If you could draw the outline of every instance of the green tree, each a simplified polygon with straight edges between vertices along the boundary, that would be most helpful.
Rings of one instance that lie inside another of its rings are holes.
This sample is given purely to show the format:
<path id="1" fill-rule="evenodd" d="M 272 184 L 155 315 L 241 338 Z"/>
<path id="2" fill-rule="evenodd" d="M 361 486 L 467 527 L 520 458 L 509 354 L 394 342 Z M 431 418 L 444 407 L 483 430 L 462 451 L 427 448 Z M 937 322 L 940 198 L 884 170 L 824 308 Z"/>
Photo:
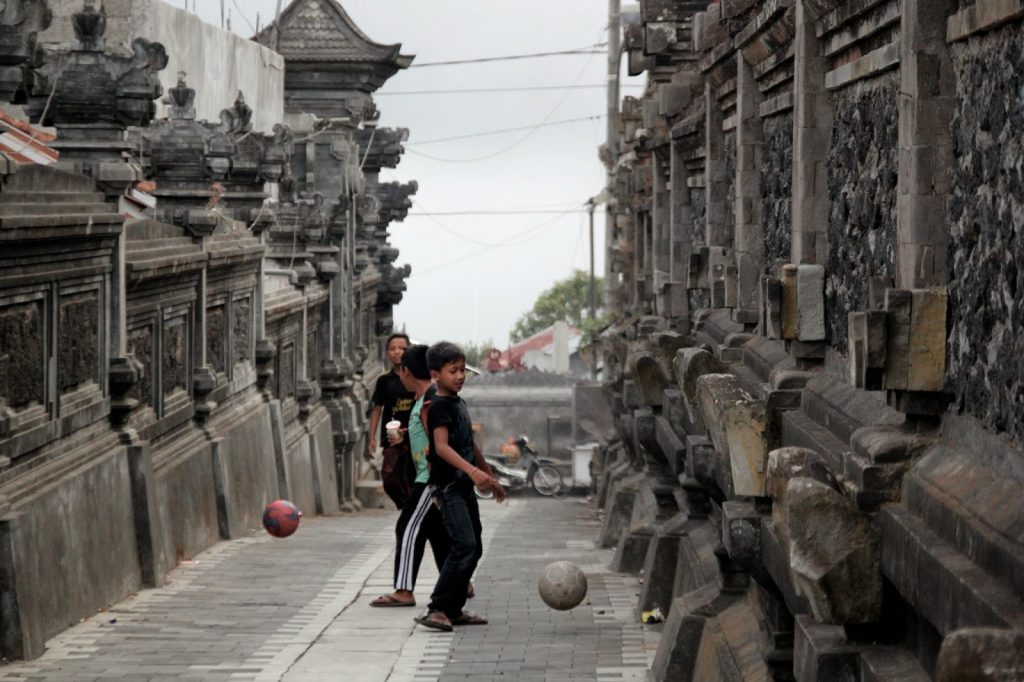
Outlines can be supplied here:
<path id="1" fill-rule="evenodd" d="M 539 295 L 531 310 L 520 317 L 509 334 L 513 342 L 519 342 L 549 327 L 559 320 L 563 320 L 569 324 L 584 331 L 586 337 L 590 337 L 602 324 L 600 306 L 603 296 L 603 280 L 598 277 L 595 282 L 596 300 L 598 307 L 598 318 L 594 320 L 589 319 L 589 274 L 582 270 L 575 270 L 571 277 L 556 282 L 553 286 Z"/>
<path id="2" fill-rule="evenodd" d="M 470 342 L 459 344 L 466 355 L 466 363 L 481 369 L 486 363 L 489 351 L 494 347 L 494 343 L 491 338 L 480 343 Z"/>

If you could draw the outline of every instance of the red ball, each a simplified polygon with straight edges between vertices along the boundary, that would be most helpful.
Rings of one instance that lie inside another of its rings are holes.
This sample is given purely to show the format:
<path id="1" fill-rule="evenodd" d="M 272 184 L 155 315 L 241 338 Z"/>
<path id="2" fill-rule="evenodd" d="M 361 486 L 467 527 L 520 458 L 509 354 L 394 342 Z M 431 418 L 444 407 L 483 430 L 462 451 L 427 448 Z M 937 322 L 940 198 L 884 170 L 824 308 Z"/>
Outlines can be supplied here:
<path id="1" fill-rule="evenodd" d="M 264 510 L 262 522 L 266 531 L 273 536 L 280 538 L 284 538 L 293 534 L 298 527 L 302 516 L 301 512 L 292 502 L 285 500 L 278 500 L 268 504 Z"/>

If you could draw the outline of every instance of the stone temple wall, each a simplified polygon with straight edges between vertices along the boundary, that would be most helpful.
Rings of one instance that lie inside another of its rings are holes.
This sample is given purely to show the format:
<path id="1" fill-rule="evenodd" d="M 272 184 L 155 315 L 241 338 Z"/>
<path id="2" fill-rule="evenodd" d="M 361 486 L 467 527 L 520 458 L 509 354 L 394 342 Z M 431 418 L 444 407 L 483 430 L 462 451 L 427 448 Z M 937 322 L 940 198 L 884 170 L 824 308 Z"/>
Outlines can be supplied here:
<path id="1" fill-rule="evenodd" d="M 827 267 L 826 308 L 828 335 L 832 344 L 842 352 L 847 351 L 847 315 L 849 311 L 862 309 L 867 302 L 867 284 L 870 277 L 891 276 L 895 275 L 897 160 L 897 111 L 898 75 L 890 73 L 872 82 L 857 84 L 840 92 L 835 101 L 835 120 L 828 159 L 828 189 L 831 200 L 827 233 L 829 246 Z"/>
<path id="2" fill-rule="evenodd" d="M 769 266 L 779 260 L 789 261 L 791 246 L 790 234 L 792 215 L 792 195 L 793 119 L 791 113 L 765 119 L 764 128 L 765 146 L 762 156 L 761 179 L 761 208 L 764 237 L 765 262 Z"/>
<path id="3" fill-rule="evenodd" d="M 659 230 L 644 181 L 616 171 L 612 180 L 618 242 L 634 248 L 609 252 L 612 323 L 601 337 L 605 360 L 602 380 L 615 416 L 615 436 L 598 455 L 596 500 L 604 513 L 598 542 L 614 549 L 613 570 L 644 576 L 635 606 L 637 618 L 659 608 L 666 616 L 650 681 L 768 680 L 806 682 L 1024 681 L 1024 319 L 1024 10 L 1019 0 L 640 0 L 640 30 L 627 45 L 631 68 L 647 71 L 647 94 L 632 106 L 652 113 L 641 141 L 622 135 L 619 150 L 637 165 L 679 143 L 690 173 L 706 150 L 709 244 L 692 250 L 689 235 L 672 235 L 670 277 L 656 277 L 646 266 L 654 254 L 628 217 L 637 212 Z M 698 106 L 677 94 L 678 82 L 698 68 L 705 96 Z M 701 193 L 688 176 L 671 176 L 669 190 Z M 616 297 L 617 286 L 637 292 L 639 283 L 654 288 L 653 297 Z M 676 36 L 669 46 L 645 36 Z"/>
<path id="4" fill-rule="evenodd" d="M 1020 333 L 1024 326 L 1024 119 L 1024 35 L 1017 26 L 1008 26 L 979 40 L 956 46 L 953 54 L 956 76 L 957 103 L 952 125 L 955 158 L 949 216 L 951 231 L 949 258 L 951 272 L 948 353 L 948 384 L 955 397 L 956 410 L 976 417 L 990 427 L 1024 440 L 1024 338 Z"/>

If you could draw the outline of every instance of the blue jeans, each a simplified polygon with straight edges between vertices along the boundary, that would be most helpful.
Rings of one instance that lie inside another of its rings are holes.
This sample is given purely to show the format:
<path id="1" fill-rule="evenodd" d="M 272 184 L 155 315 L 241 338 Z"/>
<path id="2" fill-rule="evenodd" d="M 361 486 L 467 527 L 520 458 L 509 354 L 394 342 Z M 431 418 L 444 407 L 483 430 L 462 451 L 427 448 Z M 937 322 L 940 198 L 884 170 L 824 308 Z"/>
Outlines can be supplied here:
<path id="1" fill-rule="evenodd" d="M 471 480 L 463 479 L 450 484 L 437 493 L 445 528 L 451 540 L 451 545 L 432 595 L 428 610 L 444 612 L 451 619 L 458 617 L 462 612 L 466 602 L 469 583 L 482 554 L 481 527 L 478 503 Z"/>

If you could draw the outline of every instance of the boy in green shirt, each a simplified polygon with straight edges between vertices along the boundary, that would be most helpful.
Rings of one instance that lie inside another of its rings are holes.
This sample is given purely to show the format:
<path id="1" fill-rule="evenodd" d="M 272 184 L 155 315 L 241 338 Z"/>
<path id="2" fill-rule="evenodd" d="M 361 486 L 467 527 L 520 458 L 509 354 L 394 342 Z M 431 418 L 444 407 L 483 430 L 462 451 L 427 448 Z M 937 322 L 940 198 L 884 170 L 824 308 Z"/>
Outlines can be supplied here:
<path id="1" fill-rule="evenodd" d="M 397 373 L 407 391 L 413 395 L 415 401 L 409 414 L 408 431 L 410 450 L 416 473 L 410 496 L 403 508 L 396 526 L 396 550 L 393 594 L 380 596 L 371 602 L 372 606 L 384 607 L 397 606 L 416 606 L 413 592 L 426 541 L 430 540 L 432 551 L 439 570 L 443 565 L 449 550 L 450 543 L 440 512 L 432 502 L 434 487 L 428 484 L 429 474 L 427 455 L 429 448 L 428 437 L 421 418 L 435 391 L 426 363 L 427 345 L 413 345 L 404 351 Z"/>

